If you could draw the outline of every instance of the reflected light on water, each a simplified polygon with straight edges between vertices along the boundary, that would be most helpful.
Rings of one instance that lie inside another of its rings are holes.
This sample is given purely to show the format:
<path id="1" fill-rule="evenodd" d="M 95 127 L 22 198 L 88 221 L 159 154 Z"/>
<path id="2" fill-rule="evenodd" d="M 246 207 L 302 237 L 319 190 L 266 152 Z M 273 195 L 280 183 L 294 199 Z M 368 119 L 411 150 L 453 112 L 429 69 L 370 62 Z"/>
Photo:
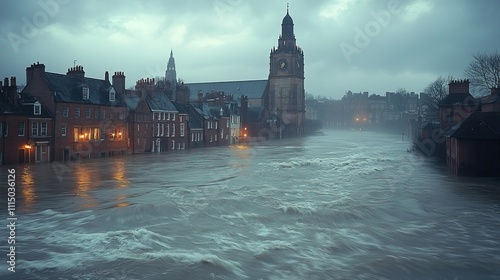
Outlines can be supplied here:
<path id="1" fill-rule="evenodd" d="M 35 202 L 36 196 L 34 185 L 35 183 L 35 179 L 33 175 L 33 172 L 30 172 L 29 167 L 26 167 L 23 171 L 22 177 L 21 178 L 23 187 L 22 187 L 21 191 L 25 209 L 28 209 L 32 207 L 34 202 Z"/>
<path id="2" fill-rule="evenodd" d="M 85 201 L 82 208 L 92 208 L 98 205 L 100 203 L 88 193 L 95 188 L 94 183 L 99 181 L 101 178 L 95 178 L 96 172 L 91 172 L 83 165 L 77 165 L 74 170 L 75 180 L 75 194 L 79 197 L 83 198 Z"/>

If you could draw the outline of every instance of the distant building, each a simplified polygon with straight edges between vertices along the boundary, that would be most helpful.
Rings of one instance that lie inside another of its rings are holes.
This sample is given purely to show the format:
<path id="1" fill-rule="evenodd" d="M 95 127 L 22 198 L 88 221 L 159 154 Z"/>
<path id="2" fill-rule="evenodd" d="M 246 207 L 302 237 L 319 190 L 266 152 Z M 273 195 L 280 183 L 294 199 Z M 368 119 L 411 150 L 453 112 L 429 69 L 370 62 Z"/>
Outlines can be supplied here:
<path id="1" fill-rule="evenodd" d="M 270 55 L 270 67 L 268 79 L 262 80 L 198 83 L 186 83 L 190 90 L 204 95 L 216 92 L 221 92 L 232 97 L 241 108 L 241 135 L 267 137 L 290 137 L 304 135 L 305 117 L 304 63 L 304 53 L 296 44 L 293 21 L 288 11 L 282 22 L 282 32 L 278 40 L 278 46 L 273 48 Z M 191 101 L 196 101 L 197 97 L 192 97 Z"/>

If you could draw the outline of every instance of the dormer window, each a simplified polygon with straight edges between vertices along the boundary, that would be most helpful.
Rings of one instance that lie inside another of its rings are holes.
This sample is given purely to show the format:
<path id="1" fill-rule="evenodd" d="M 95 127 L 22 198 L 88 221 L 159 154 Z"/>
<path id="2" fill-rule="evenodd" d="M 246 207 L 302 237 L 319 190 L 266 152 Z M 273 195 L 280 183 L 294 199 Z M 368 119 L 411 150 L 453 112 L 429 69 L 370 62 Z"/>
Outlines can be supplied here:
<path id="1" fill-rule="evenodd" d="M 116 93 L 114 89 L 111 89 L 109 93 L 109 100 L 110 102 L 114 102 L 115 100 L 115 95 Z"/>
<path id="2" fill-rule="evenodd" d="M 34 115 L 41 115 L 41 105 L 37 100 L 34 104 Z"/>
<path id="3" fill-rule="evenodd" d="M 89 98 L 89 88 L 87 87 L 83 87 L 82 90 L 83 96 L 83 100 L 88 100 Z"/>

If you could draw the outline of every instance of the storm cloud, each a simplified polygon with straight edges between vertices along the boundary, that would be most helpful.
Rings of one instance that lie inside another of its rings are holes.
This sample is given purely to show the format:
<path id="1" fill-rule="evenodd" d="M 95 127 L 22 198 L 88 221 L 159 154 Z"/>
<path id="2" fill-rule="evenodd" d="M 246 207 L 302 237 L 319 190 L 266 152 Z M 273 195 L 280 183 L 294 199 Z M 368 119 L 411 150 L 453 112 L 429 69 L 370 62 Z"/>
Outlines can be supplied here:
<path id="1" fill-rule="evenodd" d="M 115 0 L 105 1 L 49 0 L 23 1 L 1 1 L 3 15 L 0 19 L 0 77 L 18 76 L 18 83 L 25 83 L 25 68 L 35 62 L 45 63 L 48 72 L 64 73 L 75 63 L 83 66 L 88 77 L 104 78 L 104 72 L 124 71 L 127 78 L 127 87 L 133 86 L 139 78 L 163 76 L 171 48 L 176 60 L 177 76 L 188 82 L 266 79 L 269 73 L 269 52 L 276 45 L 281 29 L 281 21 L 286 12 L 287 1 L 246 1 L 240 0 L 188 1 L 121 1 Z M 385 0 L 379 1 L 357 0 L 304 1 L 290 0 L 290 14 L 294 20 L 297 43 L 305 52 L 305 92 L 339 99 L 348 90 L 382 94 L 403 87 L 410 91 L 420 92 L 437 77 L 451 75 L 460 79 L 474 52 L 490 53 L 497 50 L 500 43 L 497 14 L 500 9 L 500 2 L 493 0 L 474 1 L 460 0 Z"/>

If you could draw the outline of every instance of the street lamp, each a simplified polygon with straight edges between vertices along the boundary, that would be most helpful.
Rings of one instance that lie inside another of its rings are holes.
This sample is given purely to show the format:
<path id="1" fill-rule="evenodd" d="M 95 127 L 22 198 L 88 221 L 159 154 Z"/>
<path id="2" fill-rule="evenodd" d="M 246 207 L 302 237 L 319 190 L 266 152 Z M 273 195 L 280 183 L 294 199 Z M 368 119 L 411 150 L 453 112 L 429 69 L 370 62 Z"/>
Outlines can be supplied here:
<path id="1" fill-rule="evenodd" d="M 28 165 L 30 163 L 30 159 L 31 145 L 27 144 L 24 146 L 28 151 Z"/>

